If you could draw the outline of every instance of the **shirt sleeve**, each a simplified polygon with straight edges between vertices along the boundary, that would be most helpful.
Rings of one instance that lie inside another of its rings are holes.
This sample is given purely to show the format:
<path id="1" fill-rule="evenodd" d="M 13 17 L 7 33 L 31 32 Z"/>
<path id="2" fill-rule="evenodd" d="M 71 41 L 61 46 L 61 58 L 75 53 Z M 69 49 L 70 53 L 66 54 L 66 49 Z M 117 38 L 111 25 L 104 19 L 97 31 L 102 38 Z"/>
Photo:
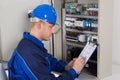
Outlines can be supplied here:
<path id="1" fill-rule="evenodd" d="M 66 63 L 61 60 L 58 61 L 58 60 L 49 54 L 48 55 L 48 61 L 50 61 L 50 66 L 52 71 L 63 72 L 65 69 Z"/>
<path id="2" fill-rule="evenodd" d="M 48 64 L 47 64 L 45 59 L 43 58 L 44 57 L 37 54 L 30 54 L 32 55 L 27 56 L 29 55 L 23 55 L 27 57 L 23 57 L 21 56 L 19 60 L 21 61 L 19 62 L 23 62 L 22 65 L 26 65 L 23 67 L 23 70 L 27 71 L 25 70 L 27 68 L 31 74 L 38 80 L 74 80 L 76 76 L 75 74 L 76 74 L 74 70 L 72 69 L 68 71 L 63 72 L 59 77 L 55 77 L 48 69 Z M 28 71 L 26 74 L 28 74 L 28 76 L 31 76 L 31 75 L 29 75 Z M 26 66 L 26 68 L 24 67 Z M 64 66 L 63 67 L 64 69 Z"/>
<path id="3" fill-rule="evenodd" d="M 59 61 L 55 58 L 50 55 L 49 54 L 49 58 L 51 65 L 51 70 L 59 72 L 61 72 L 65 71 L 65 69 L 66 63 L 64 61 L 60 60 Z M 76 78 L 77 74 L 73 68 L 72 68 L 67 72 L 70 72 L 71 73 L 73 78 Z"/>

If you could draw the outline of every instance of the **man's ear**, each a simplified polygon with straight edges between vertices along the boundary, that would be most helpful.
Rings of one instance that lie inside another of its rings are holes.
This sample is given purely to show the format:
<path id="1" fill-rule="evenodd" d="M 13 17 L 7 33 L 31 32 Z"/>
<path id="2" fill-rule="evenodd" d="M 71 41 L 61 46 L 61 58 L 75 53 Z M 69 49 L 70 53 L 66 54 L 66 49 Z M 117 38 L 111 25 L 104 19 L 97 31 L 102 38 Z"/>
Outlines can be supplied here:
<path id="1" fill-rule="evenodd" d="M 36 21 L 36 25 L 40 30 L 41 26 L 41 23 L 42 25 L 41 21 L 37 22 Z"/>

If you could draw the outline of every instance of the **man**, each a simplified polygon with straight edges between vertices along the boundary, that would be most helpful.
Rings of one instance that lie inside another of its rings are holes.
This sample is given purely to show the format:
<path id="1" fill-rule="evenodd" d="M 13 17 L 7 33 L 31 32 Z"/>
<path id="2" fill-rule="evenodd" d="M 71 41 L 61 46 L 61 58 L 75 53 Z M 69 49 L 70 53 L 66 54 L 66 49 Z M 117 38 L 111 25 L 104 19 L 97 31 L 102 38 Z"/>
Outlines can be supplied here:
<path id="1" fill-rule="evenodd" d="M 18 45 L 14 51 L 12 56 L 8 64 L 9 78 L 9 80 L 73 80 L 76 78 L 77 74 L 78 73 L 79 73 L 84 65 L 84 60 L 82 57 L 76 58 L 78 59 L 73 60 L 69 63 L 66 65 L 63 61 L 59 61 L 49 54 L 48 53 L 44 46 L 42 42 L 44 40 L 46 41 L 50 39 L 50 38 L 54 32 L 54 26 L 56 23 L 56 14 L 55 10 L 52 6 L 45 4 L 44 4 L 37 6 L 32 12 L 30 15 L 33 19 L 32 21 L 32 25 L 31 29 L 29 33 L 24 31 L 23 38 Z M 62 73 L 59 77 L 55 77 L 52 73 L 51 75 L 51 71 L 55 71 L 62 72 Z"/>

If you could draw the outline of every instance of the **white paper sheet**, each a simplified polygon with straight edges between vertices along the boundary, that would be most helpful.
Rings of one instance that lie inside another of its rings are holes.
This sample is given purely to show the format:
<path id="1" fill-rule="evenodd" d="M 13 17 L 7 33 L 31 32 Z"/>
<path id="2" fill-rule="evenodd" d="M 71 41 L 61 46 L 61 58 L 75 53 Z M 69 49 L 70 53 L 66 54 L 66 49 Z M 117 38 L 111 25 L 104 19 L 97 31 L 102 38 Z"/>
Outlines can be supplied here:
<path id="1" fill-rule="evenodd" d="M 99 45 L 89 42 L 87 42 L 87 43 L 82 51 L 79 56 L 81 56 L 85 58 L 85 63 L 86 63 L 93 53 L 97 47 Z"/>

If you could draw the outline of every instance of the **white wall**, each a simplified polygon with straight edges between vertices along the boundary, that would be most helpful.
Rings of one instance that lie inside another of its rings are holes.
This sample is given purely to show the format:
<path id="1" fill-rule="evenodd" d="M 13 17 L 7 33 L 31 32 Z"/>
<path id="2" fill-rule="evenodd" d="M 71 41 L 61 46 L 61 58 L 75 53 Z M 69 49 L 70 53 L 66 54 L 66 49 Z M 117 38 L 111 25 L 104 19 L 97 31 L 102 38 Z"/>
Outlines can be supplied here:
<path id="1" fill-rule="evenodd" d="M 61 12 L 62 4 L 62 0 L 54 0 L 54 6 L 56 10 L 57 14 L 57 22 L 59 25 L 60 26 L 56 26 L 54 32 L 55 32 L 54 35 L 54 56 L 58 59 L 62 59 L 62 41 L 61 37 L 62 39 L 61 30 L 62 30 L 61 25 Z"/>
<path id="2" fill-rule="evenodd" d="M 120 0 L 114 0 L 114 15 L 113 16 L 114 20 L 112 21 L 114 21 L 113 32 L 113 56 L 112 54 L 113 58 L 113 63 L 120 64 Z M 108 12 L 108 14 L 109 14 L 109 13 Z"/>
<path id="3" fill-rule="evenodd" d="M 22 38 L 22 34 L 24 31 L 28 31 L 30 26 L 29 23 L 29 19 L 27 17 L 27 11 L 30 9 L 32 9 L 37 5 L 41 3 L 48 3 L 48 0 L 0 0 L 0 53 L 2 53 L 2 57 L 4 60 L 8 60 L 11 55 L 11 54 L 13 50 L 16 46 L 21 38 Z"/>

